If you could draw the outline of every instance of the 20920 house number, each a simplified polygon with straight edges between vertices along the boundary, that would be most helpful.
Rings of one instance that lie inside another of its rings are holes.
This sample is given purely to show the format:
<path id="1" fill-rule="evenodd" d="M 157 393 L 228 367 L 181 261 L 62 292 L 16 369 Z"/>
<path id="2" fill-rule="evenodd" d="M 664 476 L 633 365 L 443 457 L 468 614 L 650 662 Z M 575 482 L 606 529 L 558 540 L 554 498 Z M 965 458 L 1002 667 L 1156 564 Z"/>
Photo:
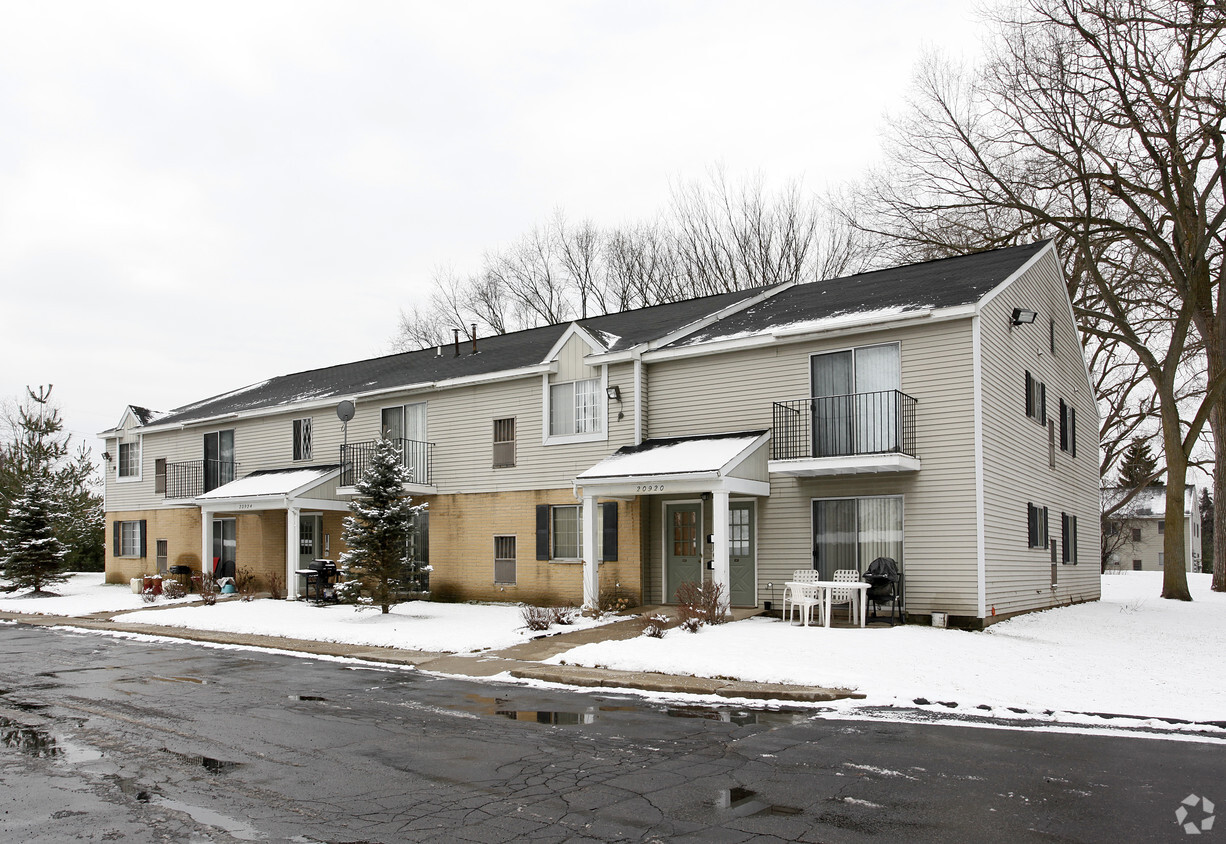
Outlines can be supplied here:
<path id="1" fill-rule="evenodd" d="M 665 492 L 665 484 L 643 484 L 635 486 L 635 491 L 640 494 L 645 493 L 650 493 Z"/>

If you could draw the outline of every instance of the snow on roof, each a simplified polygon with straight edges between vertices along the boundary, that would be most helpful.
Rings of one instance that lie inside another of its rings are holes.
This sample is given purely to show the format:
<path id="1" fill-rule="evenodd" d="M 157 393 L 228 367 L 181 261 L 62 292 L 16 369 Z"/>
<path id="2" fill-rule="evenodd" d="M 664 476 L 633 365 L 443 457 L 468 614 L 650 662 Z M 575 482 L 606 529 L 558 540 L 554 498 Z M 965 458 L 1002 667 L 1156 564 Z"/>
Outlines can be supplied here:
<path id="1" fill-rule="evenodd" d="M 910 312 L 921 314 L 931 309 L 928 305 L 898 305 L 889 307 L 857 311 L 851 310 L 825 317 L 787 322 L 771 325 L 722 333 L 714 326 L 676 342 L 674 346 L 687 346 L 759 336 L 790 334 L 830 330 L 883 320 Z"/>
<path id="2" fill-rule="evenodd" d="M 335 465 L 329 465 L 282 470 L 271 470 L 254 472 L 247 476 L 223 485 L 198 497 L 198 499 L 210 500 L 267 496 L 282 496 L 325 479 L 327 475 L 338 471 L 340 467 Z"/>
<path id="3" fill-rule="evenodd" d="M 579 481 L 597 478 L 706 473 L 717 472 L 727 466 L 767 432 L 763 430 L 704 436 L 650 439 L 640 445 L 624 447 L 576 477 Z"/>
<path id="4" fill-rule="evenodd" d="M 1155 485 L 1142 490 L 1132 499 L 1121 507 L 1115 515 L 1120 518 L 1164 518 L 1166 510 L 1166 487 L 1162 485 Z M 1118 488 L 1107 488 L 1102 491 L 1104 503 L 1109 508 L 1129 493 L 1132 489 Z M 1193 513 L 1196 490 L 1195 485 L 1187 485 L 1185 489 L 1184 502 L 1184 515 L 1189 516 Z"/>

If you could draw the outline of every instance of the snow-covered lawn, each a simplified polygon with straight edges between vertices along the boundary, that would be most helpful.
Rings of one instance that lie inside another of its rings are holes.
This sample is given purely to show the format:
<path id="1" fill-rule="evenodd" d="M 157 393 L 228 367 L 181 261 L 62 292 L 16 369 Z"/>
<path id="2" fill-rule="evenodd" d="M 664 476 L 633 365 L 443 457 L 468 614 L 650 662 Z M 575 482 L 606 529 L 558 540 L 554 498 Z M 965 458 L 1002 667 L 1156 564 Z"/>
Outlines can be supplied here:
<path id="1" fill-rule="evenodd" d="M 80 616 L 98 612 L 110 612 L 137 609 L 145 606 L 141 595 L 133 593 L 129 584 L 105 584 L 103 572 L 81 572 L 72 574 L 68 582 L 48 586 L 45 591 L 54 593 L 56 597 L 28 598 L 28 592 L 0 594 L 0 611 L 7 612 L 63 616 Z M 185 603 L 191 599 L 172 601 L 160 596 L 157 600 L 158 605 Z"/>
<path id="2" fill-rule="evenodd" d="M 438 652 L 459 653 L 508 647 L 542 634 L 525 628 L 520 607 L 514 605 L 454 604 L 417 601 L 393 606 L 386 616 L 377 609 L 357 611 L 353 606 L 317 606 L 304 602 L 264 600 L 248 602 L 232 601 L 209 607 L 202 606 L 143 611 L 122 615 L 124 623 L 151 624 L 207 630 Z M 573 625 L 551 627 L 549 633 L 582 629 L 599 623 L 588 619 L 577 619 Z"/>
<path id="3" fill-rule="evenodd" d="M 1024 615 L 995 625 L 980 633 L 915 626 L 862 630 L 795 627 L 781 621 L 758 618 L 701 630 L 697 635 L 672 629 L 663 639 L 640 638 L 583 645 L 549 660 L 556 663 L 858 689 L 869 697 L 856 705 L 911 705 L 916 698 L 959 704 L 959 709 L 1018 707 L 1033 711 L 1094 712 L 1226 722 L 1226 676 L 1214 653 L 1226 634 L 1226 595 L 1209 591 L 1210 575 L 1189 574 L 1193 603 L 1160 600 L 1161 573 L 1133 572 L 1103 577 L 1102 601 Z"/>

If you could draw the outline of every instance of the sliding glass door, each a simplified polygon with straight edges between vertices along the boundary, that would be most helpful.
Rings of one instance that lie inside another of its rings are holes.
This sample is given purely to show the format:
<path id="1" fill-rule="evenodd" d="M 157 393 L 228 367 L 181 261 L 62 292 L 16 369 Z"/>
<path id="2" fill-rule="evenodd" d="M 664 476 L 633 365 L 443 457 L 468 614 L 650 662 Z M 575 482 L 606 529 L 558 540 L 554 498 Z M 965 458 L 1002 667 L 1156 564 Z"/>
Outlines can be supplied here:
<path id="1" fill-rule="evenodd" d="M 900 353 L 898 344 L 885 344 L 816 355 L 811 358 L 812 416 L 815 457 L 838 456 L 897 451 L 899 444 L 898 434 L 900 428 L 898 391 L 900 387 Z"/>
<path id="2" fill-rule="evenodd" d="M 902 567 L 903 541 L 903 500 L 901 496 L 830 499 L 814 499 L 812 513 L 814 552 L 815 560 L 822 579 L 831 580 L 835 570 L 849 569 L 863 573 L 871 562 L 878 557 L 889 557 Z"/>

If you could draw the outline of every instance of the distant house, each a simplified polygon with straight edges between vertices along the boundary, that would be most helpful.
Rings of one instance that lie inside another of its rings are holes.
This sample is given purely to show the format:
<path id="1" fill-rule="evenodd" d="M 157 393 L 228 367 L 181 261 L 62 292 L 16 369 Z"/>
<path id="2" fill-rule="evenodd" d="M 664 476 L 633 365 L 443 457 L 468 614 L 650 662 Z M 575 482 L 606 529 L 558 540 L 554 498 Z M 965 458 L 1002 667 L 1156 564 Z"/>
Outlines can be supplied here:
<path id="1" fill-rule="evenodd" d="M 118 581 L 178 563 L 198 569 L 233 561 L 259 576 L 284 575 L 292 585 L 302 564 L 341 553 L 341 522 L 375 441 L 381 434 L 398 440 L 413 478 L 405 490 L 430 506 L 408 553 L 432 565 L 431 590 L 466 599 L 588 604 L 615 590 L 637 604 L 671 603 L 680 583 L 709 579 L 724 584 L 734 606 L 776 607 L 795 569 L 863 570 L 877 557 L 891 557 L 902 567 L 907 614 L 947 613 L 953 624 L 978 627 L 1010 615 L 1098 597 L 1099 504 L 1096 406 L 1058 258 L 1049 241 L 806 284 L 785 284 L 717 295 L 281 376 L 158 415 L 131 406 L 104 437 L 107 451 L 108 579 Z M 346 427 L 334 412 L 343 401 L 355 408 Z"/>
<path id="2" fill-rule="evenodd" d="M 1162 571 L 1164 567 L 1166 489 L 1165 485 L 1156 485 L 1145 489 L 1119 509 L 1107 522 L 1103 530 L 1104 570 Z M 1200 572 L 1202 568 L 1201 521 L 1200 501 L 1197 488 L 1193 485 L 1186 485 L 1184 499 L 1184 549 L 1185 571 Z M 1103 491 L 1105 510 L 1121 499 L 1131 490 L 1109 487 Z"/>

